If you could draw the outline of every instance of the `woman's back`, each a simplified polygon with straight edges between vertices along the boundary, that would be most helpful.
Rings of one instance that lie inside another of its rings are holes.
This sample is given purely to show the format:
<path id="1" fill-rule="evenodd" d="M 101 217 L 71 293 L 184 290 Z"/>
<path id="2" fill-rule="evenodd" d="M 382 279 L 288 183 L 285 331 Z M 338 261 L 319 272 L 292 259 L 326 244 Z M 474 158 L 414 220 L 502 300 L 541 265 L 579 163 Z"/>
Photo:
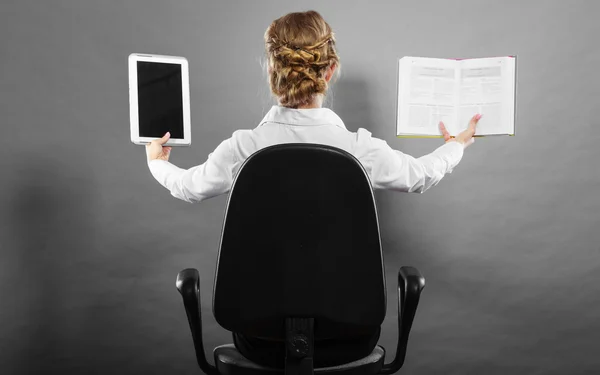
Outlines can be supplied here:
<path id="1" fill-rule="evenodd" d="M 356 134 L 347 130 L 341 118 L 331 110 L 327 108 L 301 109 L 293 109 L 277 106 L 273 106 L 256 128 L 249 130 L 237 130 L 232 137 L 232 148 L 237 160 L 243 161 L 258 150 L 272 145 L 286 143 L 306 143 L 325 144 L 345 150 L 360 159 L 360 152 L 370 140 L 370 133 L 364 129 L 360 129 Z"/>
<path id="2" fill-rule="evenodd" d="M 358 159 L 366 170 L 375 189 L 385 189 L 410 192 L 423 192 L 435 185 L 458 164 L 463 154 L 463 146 L 456 142 L 447 143 L 433 152 L 418 159 L 390 148 L 386 142 L 371 136 L 370 132 L 361 128 L 356 133 L 348 131 L 339 117 L 328 108 L 296 109 L 274 106 L 254 130 L 239 130 L 233 133 L 232 137 L 222 142 L 208 158 L 204 164 L 185 170 L 176 167 L 167 161 L 159 160 L 149 161 L 149 167 L 154 177 L 176 197 L 191 203 L 195 203 L 228 192 L 240 167 L 249 156 L 263 148 L 277 144 L 288 143 L 313 143 L 334 146 L 350 153 Z"/>

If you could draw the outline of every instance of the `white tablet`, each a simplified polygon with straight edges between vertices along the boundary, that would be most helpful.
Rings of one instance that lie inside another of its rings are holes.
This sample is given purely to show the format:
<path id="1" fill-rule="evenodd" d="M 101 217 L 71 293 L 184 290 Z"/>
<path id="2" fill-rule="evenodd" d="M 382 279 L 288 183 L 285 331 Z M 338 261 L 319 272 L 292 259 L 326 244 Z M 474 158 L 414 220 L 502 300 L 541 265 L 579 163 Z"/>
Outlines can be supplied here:
<path id="1" fill-rule="evenodd" d="M 132 53 L 129 57 L 129 86 L 130 108 L 130 127 L 131 141 L 135 144 L 144 145 L 170 132 L 170 138 L 166 146 L 191 146 L 190 117 L 189 72 L 187 59 L 183 57 L 142 54 Z"/>

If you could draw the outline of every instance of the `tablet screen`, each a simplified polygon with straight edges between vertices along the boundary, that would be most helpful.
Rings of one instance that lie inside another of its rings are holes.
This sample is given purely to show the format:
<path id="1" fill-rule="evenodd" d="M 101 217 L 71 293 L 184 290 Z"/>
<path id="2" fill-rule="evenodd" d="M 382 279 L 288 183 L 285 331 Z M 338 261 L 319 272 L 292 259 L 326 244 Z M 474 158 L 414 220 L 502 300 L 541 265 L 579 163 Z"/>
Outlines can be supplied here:
<path id="1" fill-rule="evenodd" d="M 180 64 L 137 61 L 139 136 L 143 137 L 160 138 L 168 131 L 171 138 L 183 139 L 184 135 L 182 84 L 182 68 Z"/>

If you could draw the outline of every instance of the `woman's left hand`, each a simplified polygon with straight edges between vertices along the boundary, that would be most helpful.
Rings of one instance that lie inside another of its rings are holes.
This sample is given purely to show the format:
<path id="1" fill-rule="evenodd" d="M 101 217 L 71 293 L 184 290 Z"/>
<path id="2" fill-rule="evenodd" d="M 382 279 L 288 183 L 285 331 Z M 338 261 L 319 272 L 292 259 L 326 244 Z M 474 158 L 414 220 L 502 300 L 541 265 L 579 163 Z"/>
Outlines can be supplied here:
<path id="1" fill-rule="evenodd" d="M 162 146 L 170 139 L 170 134 L 168 131 L 163 137 L 152 141 L 151 143 L 146 145 L 146 152 L 148 161 L 157 160 L 163 160 L 168 161 L 172 147 L 168 146 Z"/>

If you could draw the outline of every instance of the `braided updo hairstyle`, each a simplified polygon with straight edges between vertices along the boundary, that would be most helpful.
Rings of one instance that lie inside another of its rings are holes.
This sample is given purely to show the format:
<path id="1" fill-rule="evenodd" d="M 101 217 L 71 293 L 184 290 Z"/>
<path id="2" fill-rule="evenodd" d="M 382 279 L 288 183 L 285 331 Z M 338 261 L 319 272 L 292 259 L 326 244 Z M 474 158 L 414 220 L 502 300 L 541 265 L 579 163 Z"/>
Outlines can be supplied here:
<path id="1" fill-rule="evenodd" d="M 335 49 L 335 38 L 331 28 L 318 12 L 314 11 L 290 13 L 275 20 L 267 29 L 264 36 L 268 63 L 269 81 L 271 92 L 279 99 L 279 103 L 283 106 L 293 108 L 310 104 L 318 94 L 323 94 L 327 91 L 328 85 L 325 75 L 328 68 L 335 64 L 337 68 L 335 73 L 339 74 L 340 61 Z"/>

